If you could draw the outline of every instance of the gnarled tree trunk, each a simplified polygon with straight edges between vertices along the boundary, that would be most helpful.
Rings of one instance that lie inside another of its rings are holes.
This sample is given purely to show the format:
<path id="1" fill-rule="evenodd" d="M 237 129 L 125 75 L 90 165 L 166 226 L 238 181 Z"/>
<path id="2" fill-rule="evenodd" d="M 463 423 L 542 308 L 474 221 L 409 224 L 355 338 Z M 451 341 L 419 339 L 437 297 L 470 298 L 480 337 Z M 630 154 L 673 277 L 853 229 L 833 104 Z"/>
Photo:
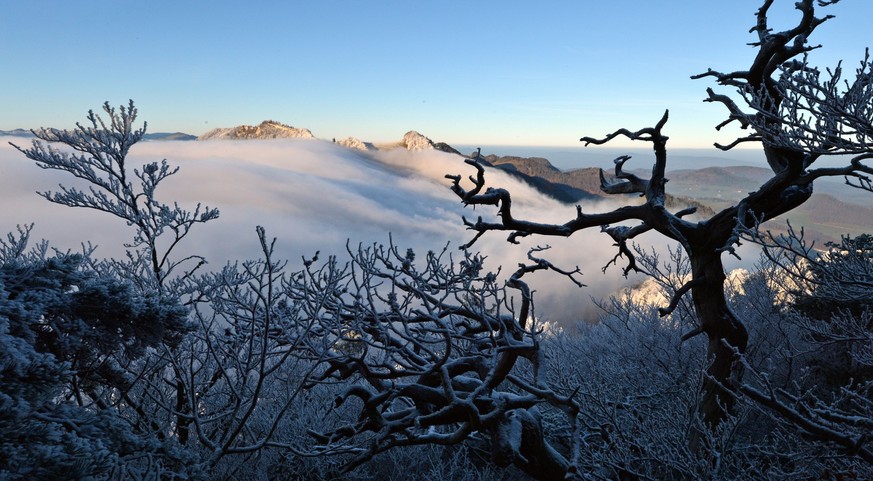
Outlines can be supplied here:
<path id="1" fill-rule="evenodd" d="M 732 411 L 734 404 L 734 393 L 741 379 L 741 374 L 736 365 L 737 355 L 745 352 L 748 341 L 748 333 L 743 323 L 736 316 L 727 304 L 724 292 L 725 274 L 720 252 L 710 249 L 699 251 L 693 250 L 689 253 L 692 271 L 692 296 L 701 331 L 707 335 L 707 366 L 702 384 L 702 393 L 697 409 L 705 427 L 713 429 Z M 702 447 L 703 433 L 696 429 L 692 431 L 691 446 L 695 450 Z"/>

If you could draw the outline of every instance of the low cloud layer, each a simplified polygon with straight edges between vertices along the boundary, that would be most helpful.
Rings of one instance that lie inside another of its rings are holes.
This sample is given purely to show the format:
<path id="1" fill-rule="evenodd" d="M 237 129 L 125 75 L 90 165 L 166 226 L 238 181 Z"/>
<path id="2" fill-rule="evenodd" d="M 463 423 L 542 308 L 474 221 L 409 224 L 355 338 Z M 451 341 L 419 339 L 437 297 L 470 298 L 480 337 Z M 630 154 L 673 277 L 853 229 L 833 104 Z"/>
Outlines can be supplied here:
<path id="1" fill-rule="evenodd" d="M 278 254 L 298 266 L 301 258 L 320 250 L 323 255 L 344 253 L 346 243 L 388 243 L 389 232 L 399 247 L 411 247 L 420 252 L 440 249 L 449 241 L 452 251 L 472 237 L 462 226 L 461 216 L 493 218 L 493 208 L 464 209 L 448 188 L 447 173 L 467 176 L 475 172 L 460 157 L 435 151 L 391 151 L 372 154 L 349 150 L 329 142 L 310 140 L 259 141 L 145 142 L 134 147 L 130 158 L 134 165 L 165 158 L 181 171 L 164 183 L 159 198 L 191 208 L 198 202 L 221 210 L 220 218 L 193 230 L 184 248 L 206 256 L 214 269 L 228 261 L 258 257 L 255 226 L 264 225 L 269 236 L 277 237 Z M 0 145 L 0 232 L 13 231 L 16 224 L 35 223 L 34 237 L 49 239 L 54 247 L 77 249 L 83 241 L 98 244 L 98 256 L 120 256 L 133 231 L 121 221 L 102 213 L 52 204 L 36 195 L 35 191 L 56 190 L 57 184 L 74 185 L 64 173 L 41 170 L 5 142 Z M 516 246 L 506 242 L 506 233 L 496 232 L 485 235 L 474 247 L 489 257 L 490 267 L 503 266 L 506 275 L 524 260 L 529 246 L 551 244 L 547 257 L 562 268 L 581 267 L 587 287 L 580 289 L 561 276 L 541 272 L 527 279 L 536 292 L 537 316 L 566 323 L 591 317 L 591 297 L 602 297 L 637 279 L 623 280 L 617 267 L 602 275 L 601 269 L 615 253 L 611 240 L 597 229 L 575 233 L 571 238 L 532 238 Z M 490 185 L 505 187 L 512 193 L 517 216 L 543 222 L 563 223 L 575 215 L 575 207 L 552 200 L 501 172 L 489 172 L 486 177 Z M 582 205 L 586 212 L 605 211 L 615 205 Z M 641 241 L 665 243 L 653 235 Z"/>

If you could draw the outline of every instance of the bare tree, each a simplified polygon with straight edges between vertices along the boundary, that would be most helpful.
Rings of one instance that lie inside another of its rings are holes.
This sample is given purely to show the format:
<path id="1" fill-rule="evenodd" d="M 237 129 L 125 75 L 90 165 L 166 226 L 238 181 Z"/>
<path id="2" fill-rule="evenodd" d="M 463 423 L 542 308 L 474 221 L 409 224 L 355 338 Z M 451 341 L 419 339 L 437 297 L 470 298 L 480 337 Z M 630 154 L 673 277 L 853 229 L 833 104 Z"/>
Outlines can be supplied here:
<path id="1" fill-rule="evenodd" d="M 220 211 L 197 204 L 193 212 L 184 209 L 177 204 L 165 204 L 156 198 L 156 190 L 162 181 L 178 172 L 178 167 L 173 168 L 165 161 L 147 163 L 140 169 L 131 169 L 127 159 L 130 149 L 145 136 L 146 124 L 138 129 L 134 127 L 138 112 L 131 100 L 127 106 L 122 106 L 117 110 L 106 102 L 102 108 L 108 116 L 108 124 L 99 115 L 89 110 L 86 126 L 78 123 L 75 130 L 41 129 L 31 131 L 37 138 L 30 148 L 14 147 L 42 168 L 66 172 L 88 184 L 88 191 L 61 185 L 58 192 L 41 192 L 41 196 L 52 202 L 67 206 L 93 209 L 113 215 L 123 220 L 136 229 L 132 243 L 125 246 L 134 250 L 128 252 L 128 260 L 117 269 L 118 273 L 140 284 L 146 290 L 162 292 L 179 267 L 189 261 L 194 261 L 195 265 L 185 271 L 181 277 L 188 276 L 205 263 L 205 259 L 197 254 L 176 260 L 171 254 L 195 224 L 208 222 L 218 217 Z M 55 148 L 52 143 L 60 144 L 73 151 Z"/>
<path id="2" fill-rule="evenodd" d="M 331 295 L 319 301 L 331 314 L 321 316 L 321 339 L 336 339 L 327 349 L 311 346 L 311 353 L 325 359 L 326 365 L 314 383 L 353 383 L 336 398 L 337 410 L 354 402 L 353 423 L 343 415 L 335 426 L 312 434 L 318 444 L 309 453 L 347 455 L 346 472 L 395 447 L 432 444 L 449 446 L 475 437 L 490 445 L 491 460 L 501 466 L 514 465 L 536 479 L 561 479 L 575 471 L 578 448 L 575 434 L 568 437 L 574 441 L 569 460 L 552 446 L 544 432 L 538 406 L 547 404 L 564 413 L 571 433 L 575 432 L 578 407 L 571 392 L 558 393 L 545 383 L 545 359 L 538 340 L 541 332 L 532 311 L 531 291 L 521 277 L 536 271 L 552 269 L 575 280 L 576 271 L 561 271 L 531 250 L 528 263 L 520 264 L 504 286 L 495 274 L 483 272 L 482 257 L 466 254 L 459 262 L 452 262 L 447 252 L 430 252 L 419 262 L 411 250 L 403 252 L 392 245 L 354 250 L 342 289 L 319 290 Z"/>
<path id="3" fill-rule="evenodd" d="M 650 143 L 655 155 L 650 179 L 643 179 L 623 169 L 630 156 L 615 158 L 614 181 L 602 175 L 601 189 L 608 194 L 638 194 L 645 197 L 645 204 L 621 207 L 606 213 L 585 213 L 577 206 L 576 215 L 563 224 L 545 224 L 514 217 L 510 193 L 503 189 L 485 187 L 485 169 L 475 158 L 466 161 L 478 171 L 469 190 L 461 186 L 461 175 L 446 176 L 453 180 L 453 190 L 467 206 L 488 205 L 498 207 L 498 221 L 463 219 L 466 226 L 477 233 L 469 245 L 488 231 L 509 231 L 509 242 L 528 235 L 569 236 L 580 230 L 597 227 L 613 238 L 619 254 L 609 263 L 626 258 L 625 272 L 647 272 L 637 262 L 627 243 L 642 233 L 654 231 L 679 243 L 690 258 L 691 279 L 677 290 L 669 305 L 661 309 L 661 316 L 671 313 L 683 296 L 690 293 L 699 325 L 683 336 L 686 340 L 700 334 L 707 335 L 707 367 L 697 411 L 707 427 L 716 428 L 735 404 L 734 395 L 742 379 L 742 366 L 735 361 L 747 349 L 748 331 L 726 301 L 723 256 L 740 243 L 740 231 L 793 210 L 811 197 L 813 182 L 820 177 L 844 176 L 851 185 L 872 191 L 868 176 L 873 170 L 862 162 L 873 157 L 873 146 L 870 142 L 873 89 L 870 60 L 866 57 L 855 78 L 843 83 L 841 68 L 824 75 L 797 59 L 817 47 L 807 43 L 816 28 L 831 17 L 816 18 L 814 0 L 803 0 L 795 4 L 802 17 L 793 28 L 774 33 L 768 25 L 768 11 L 774 0 L 766 0 L 757 12 L 755 56 L 747 70 L 726 73 L 710 70 L 693 78 L 713 77 L 720 85 L 735 88 L 735 93 L 747 103 L 745 112 L 731 96 L 709 89 L 706 101 L 723 103 L 729 111 L 729 117 L 718 128 L 735 121 L 753 133 L 719 149 L 728 150 L 743 142 L 758 142 L 774 175 L 754 192 L 709 218 L 698 222 L 684 219 L 694 208 L 671 213 L 665 206 L 665 193 L 668 138 L 663 131 L 668 119 L 667 111 L 655 125 L 635 131 L 622 128 L 601 138 L 583 137 L 584 145 L 602 145 L 618 137 Z M 846 166 L 834 168 L 812 168 L 815 161 L 824 155 L 852 155 Z M 702 445 L 700 432 L 691 437 L 692 446 Z M 818 2 L 822 6 L 837 2 Z"/>

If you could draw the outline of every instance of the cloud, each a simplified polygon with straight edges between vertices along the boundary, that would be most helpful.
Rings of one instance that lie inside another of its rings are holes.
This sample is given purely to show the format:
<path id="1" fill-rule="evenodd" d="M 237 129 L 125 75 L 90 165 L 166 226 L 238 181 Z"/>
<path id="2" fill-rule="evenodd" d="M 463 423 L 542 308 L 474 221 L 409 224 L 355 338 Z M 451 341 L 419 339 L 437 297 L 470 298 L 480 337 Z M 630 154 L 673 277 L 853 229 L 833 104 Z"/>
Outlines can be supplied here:
<path id="1" fill-rule="evenodd" d="M 193 229 L 184 247 L 190 253 L 205 255 L 214 269 L 229 261 L 256 258 L 259 250 L 254 226 L 263 225 L 269 236 L 278 237 L 277 254 L 297 266 L 302 256 L 310 257 L 317 249 L 324 254 L 344 254 L 347 241 L 356 244 L 388 243 L 389 233 L 400 248 L 413 247 L 416 251 L 439 250 L 449 241 L 453 250 L 473 237 L 461 223 L 461 216 L 494 218 L 493 208 L 464 209 L 449 189 L 444 174 L 474 174 L 461 157 L 436 151 L 392 151 L 370 154 L 347 149 L 327 141 L 289 139 L 264 141 L 142 142 L 131 150 L 130 161 L 135 165 L 166 158 L 181 170 L 158 190 L 158 197 L 191 208 L 198 202 L 221 210 L 221 218 Z M 122 256 L 124 242 L 131 238 L 132 228 L 106 214 L 51 204 L 33 192 L 56 189 L 57 183 L 76 184 L 61 172 L 43 171 L 4 142 L 0 146 L 0 232 L 12 231 L 16 224 L 36 222 L 35 237 L 49 239 L 54 247 L 77 249 L 86 240 L 99 245 L 98 256 Z M 566 238 L 526 238 L 521 245 L 508 244 L 504 232 L 488 233 L 473 246 L 487 256 L 490 269 L 502 265 L 504 276 L 513 271 L 532 245 L 552 245 L 545 257 L 563 268 L 581 267 L 587 288 L 580 289 L 561 276 L 540 272 L 526 279 L 535 291 L 537 316 L 561 322 L 592 318 L 591 297 L 602 297 L 627 284 L 616 267 L 602 275 L 601 269 L 616 252 L 609 238 L 594 228 Z M 549 223 L 563 223 L 575 216 L 575 207 L 557 202 L 500 171 L 487 173 L 488 184 L 507 188 L 513 195 L 516 216 Z M 583 204 L 585 212 L 601 212 L 617 207 L 614 203 Z"/>

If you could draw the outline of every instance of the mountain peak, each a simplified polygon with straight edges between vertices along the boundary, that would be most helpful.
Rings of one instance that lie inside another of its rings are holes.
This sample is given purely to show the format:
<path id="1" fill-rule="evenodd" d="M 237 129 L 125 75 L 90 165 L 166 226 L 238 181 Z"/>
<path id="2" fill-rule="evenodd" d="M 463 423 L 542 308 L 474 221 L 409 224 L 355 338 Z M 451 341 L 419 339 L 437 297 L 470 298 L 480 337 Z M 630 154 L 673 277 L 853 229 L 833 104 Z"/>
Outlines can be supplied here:
<path id="1" fill-rule="evenodd" d="M 400 144 L 408 150 L 428 150 L 434 148 L 434 142 L 427 137 L 413 130 L 406 133 L 401 140 Z"/>
<path id="2" fill-rule="evenodd" d="M 216 128 L 200 136 L 197 140 L 222 139 L 265 139 L 288 138 L 304 138 L 311 139 L 315 138 L 310 129 L 300 128 L 296 128 L 280 122 L 272 120 L 265 120 L 256 126 L 244 125 L 231 128 Z"/>

